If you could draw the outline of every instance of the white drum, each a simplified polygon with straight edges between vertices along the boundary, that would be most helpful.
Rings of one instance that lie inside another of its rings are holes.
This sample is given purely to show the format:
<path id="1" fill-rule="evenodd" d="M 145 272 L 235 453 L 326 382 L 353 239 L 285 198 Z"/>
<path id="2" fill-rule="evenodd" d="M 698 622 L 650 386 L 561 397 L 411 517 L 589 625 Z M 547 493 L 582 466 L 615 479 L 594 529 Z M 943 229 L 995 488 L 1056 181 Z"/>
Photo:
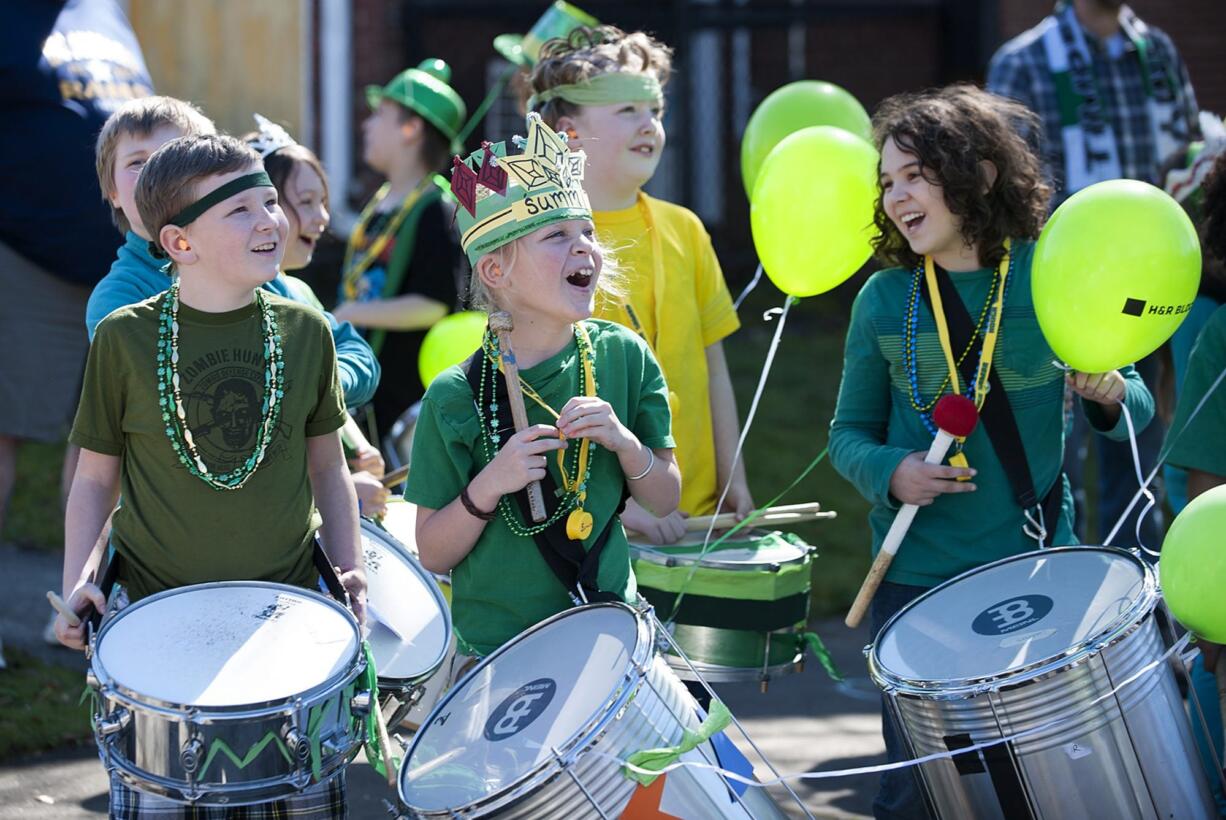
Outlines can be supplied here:
<path id="1" fill-rule="evenodd" d="M 645 616 L 622 604 L 596 604 L 566 611 L 532 627 L 483 660 L 444 697 L 417 734 L 402 764 L 399 782 L 400 797 L 410 817 L 594 818 L 619 816 L 638 786 L 623 775 L 618 761 L 637 751 L 675 744 L 700 722 L 696 703 L 654 648 L 654 628 Z M 685 768 L 669 773 L 685 796 L 688 817 L 783 817 L 774 802 L 761 788 L 750 787 L 740 799 L 710 770 Z M 708 743 L 694 752 L 713 765 L 717 761 Z"/>
<path id="2" fill-rule="evenodd" d="M 375 523 L 363 519 L 361 526 L 362 545 L 367 578 L 367 616 L 368 640 L 375 663 L 380 691 L 387 699 L 386 713 L 390 713 L 389 722 L 393 727 L 423 698 L 428 683 L 444 663 L 452 641 L 449 605 L 433 576 L 424 569 L 408 548 Z"/>
<path id="3" fill-rule="evenodd" d="M 1192 739 L 1191 729 L 1169 662 L 1147 670 L 1165 652 L 1153 614 L 1159 593 L 1150 567 L 1130 553 L 1112 548 L 1073 547 L 1032 551 L 974 569 L 926 593 L 890 619 L 869 651 L 870 675 L 883 690 L 915 757 L 949 751 L 1021 733 L 1019 738 L 975 752 L 923 764 L 918 768 L 935 810 L 943 818 L 1205 818 L 1216 816 Z M 1109 695 L 1113 689 L 1138 674 L 1136 680 Z"/>
<path id="4" fill-rule="evenodd" d="M 183 802 L 204 805 L 243 805 L 287 796 L 336 774 L 358 751 L 371 694 L 363 689 L 366 666 L 356 619 L 339 603 L 298 587 L 260 582 L 226 582 L 191 586 L 156 594 L 125 608 L 105 622 L 97 635 L 88 680 L 95 693 L 95 736 L 104 765 L 130 787 Z"/>

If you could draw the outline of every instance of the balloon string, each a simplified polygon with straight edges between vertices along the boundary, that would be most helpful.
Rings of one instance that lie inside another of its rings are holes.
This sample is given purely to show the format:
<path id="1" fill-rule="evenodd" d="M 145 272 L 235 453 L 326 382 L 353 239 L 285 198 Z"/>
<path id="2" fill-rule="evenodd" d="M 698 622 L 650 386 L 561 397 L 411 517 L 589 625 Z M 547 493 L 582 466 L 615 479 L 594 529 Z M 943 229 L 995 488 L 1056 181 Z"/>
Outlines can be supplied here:
<path id="1" fill-rule="evenodd" d="M 1143 476 L 1143 471 L 1139 451 L 1136 431 L 1127 405 L 1121 400 L 1120 405 L 1128 431 L 1131 452 L 1135 473 L 1141 494 L 1147 499 L 1147 503 L 1136 518 L 1135 533 L 1136 543 L 1141 551 L 1155 558 L 1159 557 L 1159 552 L 1149 548 L 1144 544 L 1141 532 L 1143 524 L 1156 505 L 1156 500 Z M 1110 544 L 1110 538 L 1105 543 Z"/>
<path id="2" fill-rule="evenodd" d="M 1147 490 L 1164 464 L 1172 448 L 1187 429 L 1205 405 L 1213 393 L 1226 377 L 1226 367 L 1219 374 L 1203 395 L 1180 429 L 1173 434 L 1168 436 L 1151 471 L 1141 484 L 1141 488 L 1136 492 L 1117 522 L 1103 543 L 1109 545 L 1139 500 Z"/>
<path id="3" fill-rule="evenodd" d="M 741 305 L 749 294 L 754 290 L 761 281 L 764 271 L 763 265 L 760 262 L 752 279 L 737 298 L 734 303 L 734 311 L 739 309 Z"/>

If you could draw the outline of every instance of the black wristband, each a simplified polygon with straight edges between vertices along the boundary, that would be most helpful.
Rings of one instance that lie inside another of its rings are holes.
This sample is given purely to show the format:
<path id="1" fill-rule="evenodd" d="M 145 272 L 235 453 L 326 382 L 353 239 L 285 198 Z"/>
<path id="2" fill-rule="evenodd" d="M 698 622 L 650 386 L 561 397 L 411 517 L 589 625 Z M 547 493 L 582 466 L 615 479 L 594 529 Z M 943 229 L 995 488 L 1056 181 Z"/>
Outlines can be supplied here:
<path id="1" fill-rule="evenodd" d="M 467 486 L 461 490 L 460 499 L 467 512 L 479 519 L 485 521 L 490 521 L 494 519 L 496 515 L 496 509 L 486 512 L 479 509 L 472 500 L 469 495 Z"/>

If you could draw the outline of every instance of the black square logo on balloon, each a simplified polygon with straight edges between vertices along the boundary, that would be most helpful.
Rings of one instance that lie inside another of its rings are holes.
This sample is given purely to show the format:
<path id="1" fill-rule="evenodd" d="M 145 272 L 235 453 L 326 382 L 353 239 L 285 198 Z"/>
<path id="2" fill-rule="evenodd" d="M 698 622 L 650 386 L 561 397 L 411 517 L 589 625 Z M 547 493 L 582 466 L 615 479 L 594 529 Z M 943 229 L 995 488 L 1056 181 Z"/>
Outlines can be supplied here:
<path id="1" fill-rule="evenodd" d="M 1142 316 L 1146 305 L 1146 301 L 1132 298 L 1127 298 L 1124 306 L 1122 310 L 1122 314 L 1138 317 Z"/>

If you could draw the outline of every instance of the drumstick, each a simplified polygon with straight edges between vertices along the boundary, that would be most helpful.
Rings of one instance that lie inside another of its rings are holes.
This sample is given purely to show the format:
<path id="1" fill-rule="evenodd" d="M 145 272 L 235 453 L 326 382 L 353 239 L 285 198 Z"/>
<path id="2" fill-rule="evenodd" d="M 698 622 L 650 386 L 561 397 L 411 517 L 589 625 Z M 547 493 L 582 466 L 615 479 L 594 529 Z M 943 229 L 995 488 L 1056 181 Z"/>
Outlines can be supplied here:
<path id="1" fill-rule="evenodd" d="M 376 697 L 370 706 L 376 717 L 376 722 L 379 738 L 380 754 L 382 758 L 388 786 L 396 789 L 396 771 L 393 765 L 390 739 L 385 718 L 379 705 Z"/>
<path id="2" fill-rule="evenodd" d="M 804 504 L 766 508 L 753 518 L 750 524 L 792 524 L 806 521 L 833 518 L 837 516 L 834 512 L 821 512 L 819 502 Z M 716 515 L 695 516 L 686 519 L 686 532 L 706 531 L 713 524 L 713 529 L 726 529 L 736 525 L 740 520 L 737 513 L 723 513 Z"/>
<path id="3" fill-rule="evenodd" d="M 55 591 L 48 590 L 46 594 L 48 600 L 54 609 L 62 615 L 70 626 L 75 627 L 81 625 L 81 619 Z"/>
<path id="4" fill-rule="evenodd" d="M 858 626 L 867 610 L 918 510 L 918 505 L 904 504 L 898 511 L 875 559 L 867 574 L 845 619 L 845 625 L 854 628 Z M 950 394 L 941 398 L 933 412 L 933 420 L 939 430 L 924 459 L 926 464 L 936 464 L 942 461 L 955 438 L 963 438 L 972 432 L 978 421 L 978 412 L 972 400 L 960 395 Z"/>
<path id="5" fill-rule="evenodd" d="M 388 488 L 392 488 L 406 480 L 409 472 L 409 465 L 406 464 L 383 476 L 380 480 L 383 487 Z"/>
<path id="6" fill-rule="evenodd" d="M 489 314 L 489 325 L 492 331 L 498 333 L 501 359 L 515 431 L 521 432 L 528 427 L 527 417 L 520 384 L 517 364 L 510 341 L 510 333 L 513 328 L 513 320 L 511 315 L 503 310 Z M 532 481 L 526 486 L 529 503 L 530 512 L 534 522 L 539 523 L 547 519 L 542 491 L 539 481 Z"/>

